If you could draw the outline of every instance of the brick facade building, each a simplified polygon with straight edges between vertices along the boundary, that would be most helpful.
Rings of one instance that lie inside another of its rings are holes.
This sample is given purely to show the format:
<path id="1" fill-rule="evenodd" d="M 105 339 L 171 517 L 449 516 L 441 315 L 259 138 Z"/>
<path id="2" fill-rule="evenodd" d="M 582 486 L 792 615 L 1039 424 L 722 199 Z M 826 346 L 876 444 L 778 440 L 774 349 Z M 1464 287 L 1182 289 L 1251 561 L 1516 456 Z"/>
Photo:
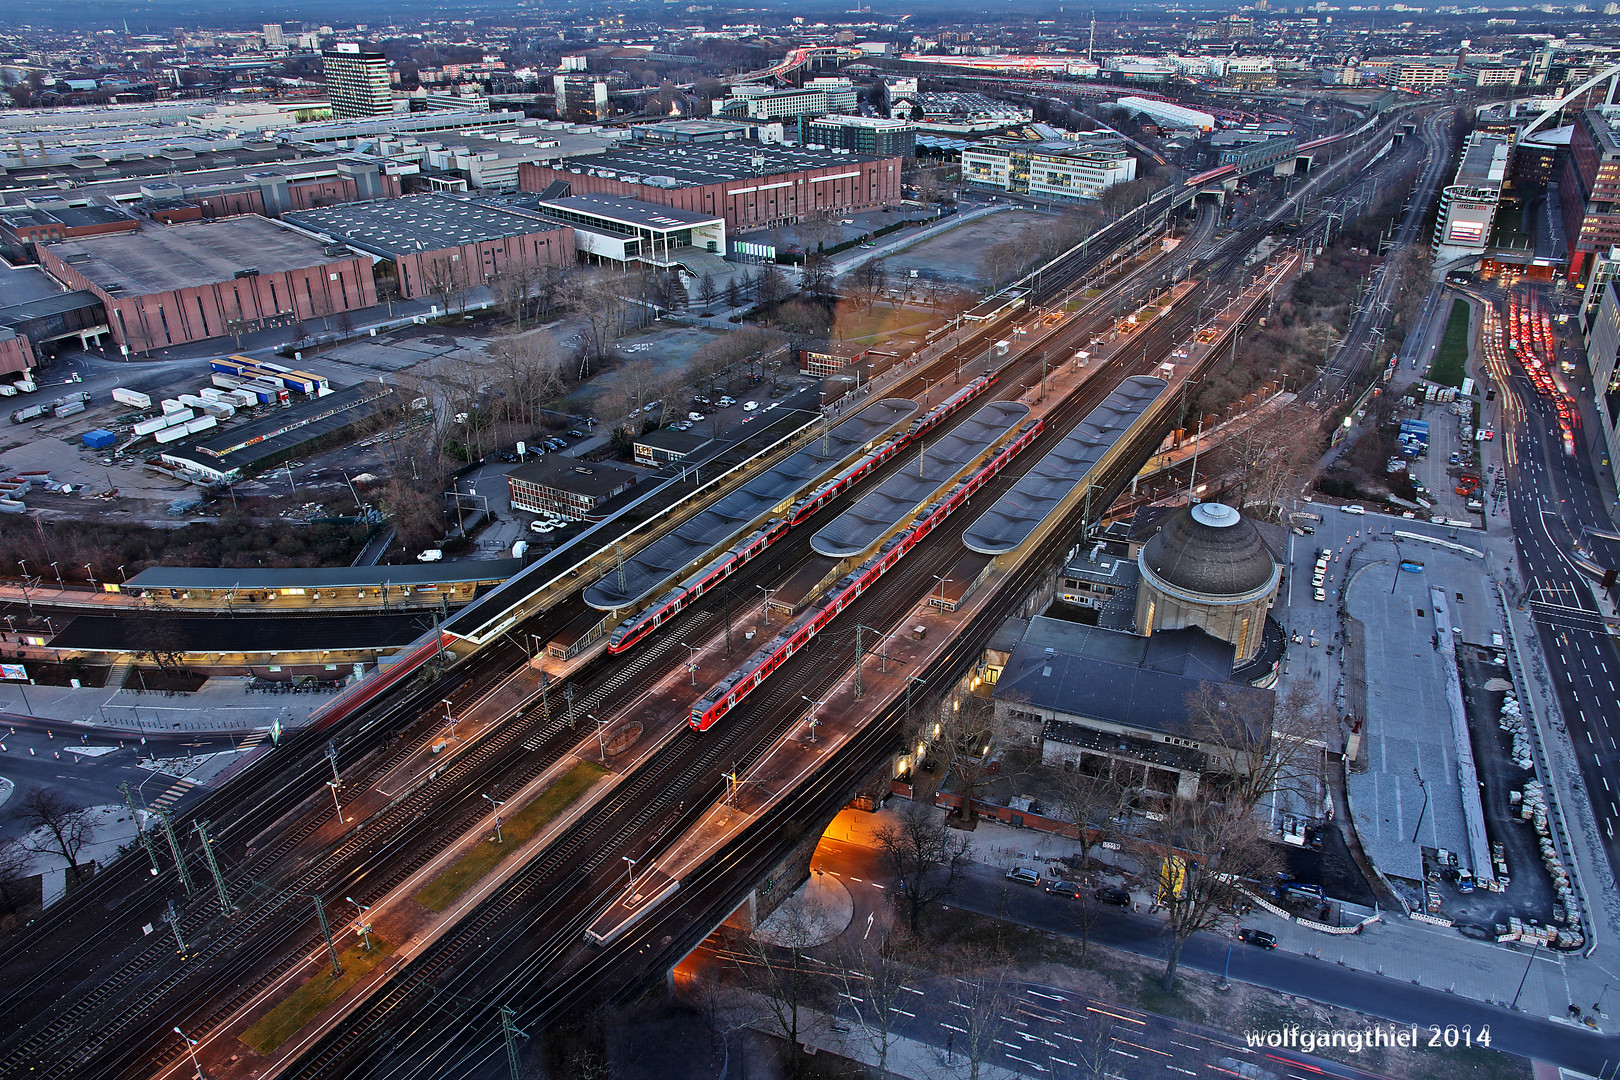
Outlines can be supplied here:
<path id="1" fill-rule="evenodd" d="M 789 225 L 815 213 L 841 214 L 865 210 L 900 201 L 902 159 L 798 148 L 738 140 L 720 143 L 682 144 L 644 143 L 551 165 L 524 163 L 518 172 L 521 191 L 543 192 L 556 182 L 568 183 L 572 195 L 602 194 L 632 198 L 722 218 L 730 231 Z"/>

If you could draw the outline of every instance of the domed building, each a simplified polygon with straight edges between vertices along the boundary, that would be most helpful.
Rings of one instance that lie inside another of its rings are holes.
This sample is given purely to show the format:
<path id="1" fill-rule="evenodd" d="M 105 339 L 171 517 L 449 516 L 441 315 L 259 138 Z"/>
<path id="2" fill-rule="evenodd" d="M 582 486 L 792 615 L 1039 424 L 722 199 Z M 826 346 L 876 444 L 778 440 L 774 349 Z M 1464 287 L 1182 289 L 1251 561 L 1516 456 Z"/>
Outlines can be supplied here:
<path id="1" fill-rule="evenodd" d="M 1140 575 L 1135 611 L 1136 632 L 1150 636 L 1156 631 L 1196 627 L 1234 646 L 1238 666 L 1254 658 L 1261 648 L 1267 613 L 1281 580 L 1281 569 L 1254 523 L 1226 504 L 1211 501 L 1171 513 L 1154 536 L 1143 545 L 1137 558 Z"/>

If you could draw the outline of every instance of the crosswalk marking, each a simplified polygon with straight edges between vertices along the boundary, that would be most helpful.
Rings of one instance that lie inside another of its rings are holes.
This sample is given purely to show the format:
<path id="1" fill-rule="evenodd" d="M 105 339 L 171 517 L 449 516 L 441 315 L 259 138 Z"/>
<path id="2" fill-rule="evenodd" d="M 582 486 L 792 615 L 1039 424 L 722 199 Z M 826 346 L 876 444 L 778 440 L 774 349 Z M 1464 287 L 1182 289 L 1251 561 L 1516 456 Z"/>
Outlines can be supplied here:
<path id="1" fill-rule="evenodd" d="M 182 798 L 196 784 L 192 781 L 183 779 L 173 785 L 149 804 L 151 809 L 162 809 L 167 807 Z"/>

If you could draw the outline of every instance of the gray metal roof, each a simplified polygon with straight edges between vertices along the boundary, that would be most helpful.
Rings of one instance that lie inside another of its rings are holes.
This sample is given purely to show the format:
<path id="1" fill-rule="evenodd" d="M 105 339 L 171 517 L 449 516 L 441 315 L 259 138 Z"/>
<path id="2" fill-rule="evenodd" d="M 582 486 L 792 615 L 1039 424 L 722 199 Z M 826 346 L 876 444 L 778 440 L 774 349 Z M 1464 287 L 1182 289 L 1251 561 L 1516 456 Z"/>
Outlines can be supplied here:
<path id="1" fill-rule="evenodd" d="M 926 503 L 977 457 L 1025 419 L 1030 408 L 1015 401 L 990 401 L 920 453 L 920 464 L 908 448 L 904 465 L 852 507 L 818 532 L 811 541 L 813 551 L 837 559 L 857 555 L 867 550 L 907 516 Z"/>
<path id="2" fill-rule="evenodd" d="M 334 567 L 235 568 L 152 566 L 130 577 L 122 587 L 125 592 L 158 589 L 234 589 L 242 591 L 290 588 L 375 588 L 383 585 L 402 586 L 504 580 L 522 569 L 522 559 L 453 561 L 423 564 Z"/>
<path id="3" fill-rule="evenodd" d="M 567 227 L 516 207 L 501 207 L 487 201 L 443 193 L 428 193 L 287 213 L 284 217 L 288 222 L 365 250 L 391 257 L 418 251 L 434 251 L 494 239 L 553 231 Z"/>
<path id="4" fill-rule="evenodd" d="M 905 399 L 881 399 L 831 428 L 826 439 L 818 438 L 647 546 L 625 563 L 622 589 L 618 572 L 610 572 L 586 590 L 583 598 L 590 607 L 606 611 L 624 608 L 650 597 L 676 579 L 698 569 L 700 562 L 737 538 L 768 509 L 798 495 L 917 412 L 916 403 Z"/>
<path id="5" fill-rule="evenodd" d="M 1142 376 L 1128 377 L 980 517 L 962 537 L 966 548 L 988 555 L 1004 554 L 1020 546 L 1073 490 L 1122 435 L 1158 398 L 1169 385 L 1162 379 Z"/>

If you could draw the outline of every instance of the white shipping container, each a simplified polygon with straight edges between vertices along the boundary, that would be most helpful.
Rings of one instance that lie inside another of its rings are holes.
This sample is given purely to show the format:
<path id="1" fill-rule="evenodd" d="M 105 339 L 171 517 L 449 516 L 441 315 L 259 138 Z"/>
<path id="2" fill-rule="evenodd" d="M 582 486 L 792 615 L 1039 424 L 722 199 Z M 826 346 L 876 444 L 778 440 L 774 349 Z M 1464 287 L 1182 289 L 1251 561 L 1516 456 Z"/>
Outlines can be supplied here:
<path id="1" fill-rule="evenodd" d="M 200 389 L 197 395 L 205 401 L 216 402 L 225 400 L 224 391 L 216 387 L 208 386 Z"/>
<path id="2" fill-rule="evenodd" d="M 195 410 L 188 407 L 182 407 L 179 411 L 168 413 L 163 418 L 167 426 L 182 425 L 197 416 Z"/>
<path id="3" fill-rule="evenodd" d="M 140 436 L 150 435 L 161 430 L 169 425 L 169 419 L 165 417 L 159 417 L 141 421 L 133 425 L 133 431 L 135 435 Z"/>
<path id="4" fill-rule="evenodd" d="M 238 408 L 251 408 L 258 403 L 258 397 L 250 391 L 240 389 L 231 392 L 227 399 Z"/>
<path id="5" fill-rule="evenodd" d="M 85 404 L 80 401 L 69 401 L 57 405 L 54 411 L 54 415 L 59 418 L 77 414 L 85 411 Z"/>
<path id="6" fill-rule="evenodd" d="M 165 399 L 160 402 L 162 412 L 167 415 L 176 414 L 186 407 L 181 402 L 175 399 Z"/>
<path id="7" fill-rule="evenodd" d="M 37 385 L 31 378 L 24 378 L 16 381 L 13 385 L 20 391 L 27 393 L 35 392 L 37 389 Z"/>
<path id="8" fill-rule="evenodd" d="M 185 394 L 180 394 L 176 399 L 183 405 L 195 409 L 201 409 L 205 403 L 205 399 L 195 395 Z"/>
<path id="9" fill-rule="evenodd" d="M 218 422 L 213 416 L 203 416 L 190 421 L 185 426 L 185 431 L 189 434 L 210 429 L 216 427 Z"/>
<path id="10" fill-rule="evenodd" d="M 215 387 L 232 390 L 244 384 L 245 380 L 239 377 L 225 373 L 212 373 L 211 380 Z"/>
<path id="11" fill-rule="evenodd" d="M 15 396 L 19 393 L 15 386 L 7 384 L 0 383 L 0 396 L 4 396 L 8 397 Z"/>
<path id="12" fill-rule="evenodd" d="M 226 419 L 234 416 L 235 408 L 228 403 L 211 401 L 204 403 L 202 409 L 207 415 L 216 419 Z"/>
<path id="13" fill-rule="evenodd" d="M 167 443 L 176 441 L 182 438 L 187 434 L 186 425 L 181 424 L 166 428 L 156 433 L 154 437 L 158 443 Z"/>
<path id="14" fill-rule="evenodd" d="M 145 409 L 151 407 L 152 401 L 150 395 L 120 387 L 116 387 L 111 392 L 112 398 L 115 402 Z"/>

